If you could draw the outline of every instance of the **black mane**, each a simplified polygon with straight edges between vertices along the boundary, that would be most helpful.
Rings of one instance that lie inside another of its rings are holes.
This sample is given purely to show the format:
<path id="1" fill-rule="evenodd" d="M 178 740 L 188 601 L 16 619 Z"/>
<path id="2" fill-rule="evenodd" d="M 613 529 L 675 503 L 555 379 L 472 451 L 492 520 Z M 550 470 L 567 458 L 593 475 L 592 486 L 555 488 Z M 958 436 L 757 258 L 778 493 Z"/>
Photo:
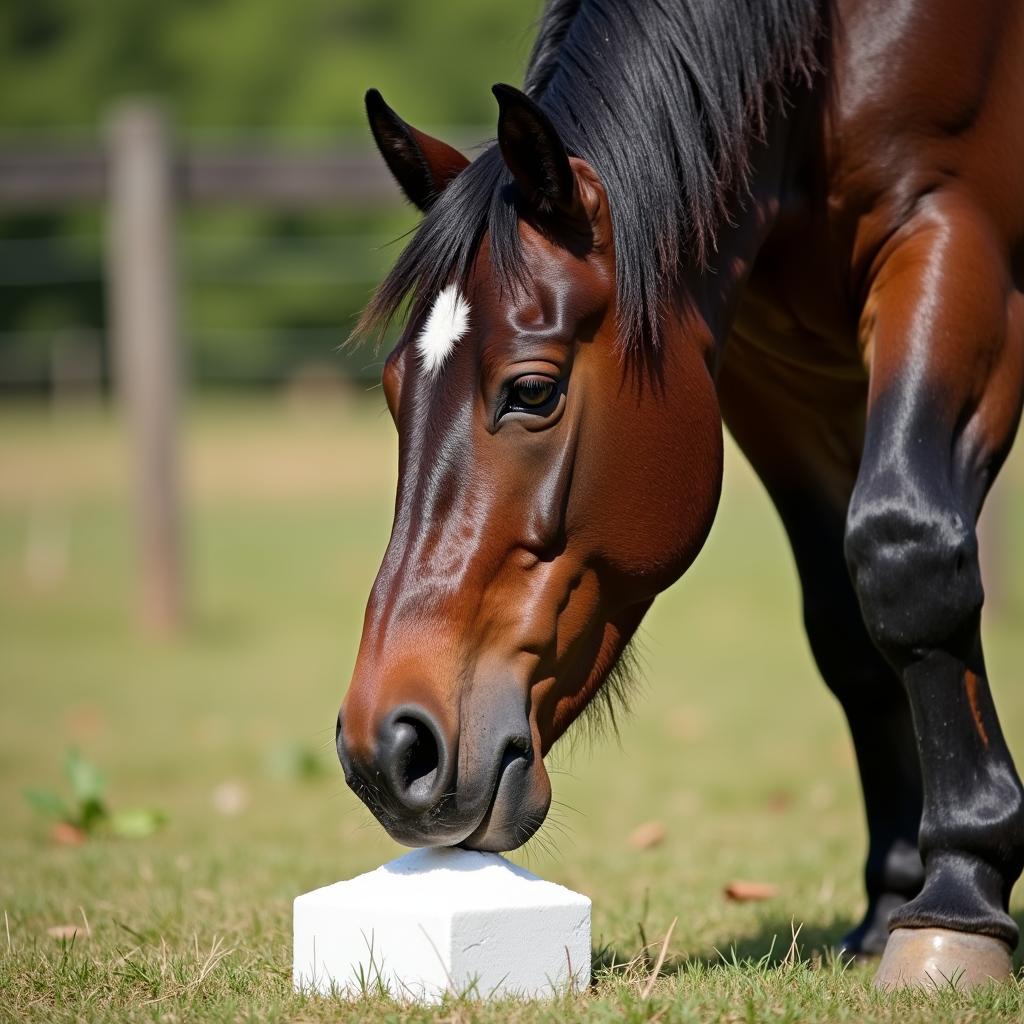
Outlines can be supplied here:
<path id="1" fill-rule="evenodd" d="M 620 341 L 629 348 L 658 342 L 662 312 L 672 304 L 682 267 L 706 260 L 729 201 L 743 193 L 748 181 L 751 144 L 762 136 L 768 111 L 794 77 L 809 79 L 817 68 L 816 53 L 824 22 L 820 0 L 548 0 L 527 68 L 524 91 L 540 104 L 556 126 L 570 155 L 582 157 L 595 168 L 609 196 L 615 242 Z M 492 263 L 503 283 L 524 279 L 515 205 L 507 187 L 512 181 L 495 144 L 489 147 L 444 190 L 368 306 L 357 330 L 384 329 L 408 298 L 416 316 L 449 281 L 465 279 L 484 233 L 489 231 Z"/>

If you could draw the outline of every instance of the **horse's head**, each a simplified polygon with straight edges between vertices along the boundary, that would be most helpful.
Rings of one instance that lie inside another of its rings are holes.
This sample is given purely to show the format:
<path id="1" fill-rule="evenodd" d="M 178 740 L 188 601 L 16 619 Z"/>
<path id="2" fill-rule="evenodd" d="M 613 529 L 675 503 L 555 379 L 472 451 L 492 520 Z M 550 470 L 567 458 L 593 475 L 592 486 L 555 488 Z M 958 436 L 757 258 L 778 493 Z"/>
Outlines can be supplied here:
<path id="1" fill-rule="evenodd" d="M 367 96 L 371 125 L 385 159 L 409 198 L 429 215 L 375 300 L 391 313 L 405 294 L 412 296 L 409 324 L 384 367 L 384 390 L 399 436 L 399 481 L 392 536 L 368 602 L 358 659 L 338 723 L 338 748 L 348 782 L 396 840 L 411 845 L 455 845 L 484 850 L 515 849 L 535 832 L 546 815 L 552 793 L 542 758 L 607 682 L 654 596 L 687 569 L 706 537 L 719 498 L 722 427 L 706 358 L 707 326 L 685 303 L 659 314 L 673 318 L 660 343 L 643 351 L 624 343 L 619 312 L 622 286 L 608 196 L 594 167 L 569 153 L 544 112 L 517 89 L 495 87 L 500 107 L 498 145 L 473 162 L 401 121 L 374 92 Z"/>

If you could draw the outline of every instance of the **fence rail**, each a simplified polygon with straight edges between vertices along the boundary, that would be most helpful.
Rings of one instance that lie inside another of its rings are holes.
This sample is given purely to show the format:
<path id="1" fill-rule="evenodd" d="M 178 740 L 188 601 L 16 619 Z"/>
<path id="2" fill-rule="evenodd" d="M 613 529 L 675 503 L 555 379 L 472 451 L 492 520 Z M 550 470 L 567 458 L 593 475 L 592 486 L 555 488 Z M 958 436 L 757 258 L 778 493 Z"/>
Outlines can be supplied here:
<path id="1" fill-rule="evenodd" d="M 395 203 L 400 196 L 390 177 L 382 171 L 379 158 L 368 152 L 341 149 L 318 151 L 283 151 L 242 147 L 193 149 L 177 147 L 172 156 L 172 179 L 178 200 L 188 203 L 256 203 L 295 207 L 317 206 L 332 203 Z M 103 148 L 7 146 L 0 150 L 0 207 L 46 207 L 104 201 L 109 191 L 110 158 Z"/>

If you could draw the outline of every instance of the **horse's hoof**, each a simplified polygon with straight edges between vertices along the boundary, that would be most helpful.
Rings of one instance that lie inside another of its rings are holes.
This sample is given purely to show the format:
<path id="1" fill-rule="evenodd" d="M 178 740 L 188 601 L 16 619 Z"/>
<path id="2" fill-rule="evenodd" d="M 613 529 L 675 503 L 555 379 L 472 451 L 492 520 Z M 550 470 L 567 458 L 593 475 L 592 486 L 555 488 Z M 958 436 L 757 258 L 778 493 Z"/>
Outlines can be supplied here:
<path id="1" fill-rule="evenodd" d="M 1012 975 L 1011 950 L 1003 941 L 986 935 L 935 928 L 897 928 L 891 933 L 874 980 L 875 987 L 888 990 L 911 986 L 939 989 L 952 985 L 959 989 L 967 989 L 996 980 L 1005 980 Z"/>

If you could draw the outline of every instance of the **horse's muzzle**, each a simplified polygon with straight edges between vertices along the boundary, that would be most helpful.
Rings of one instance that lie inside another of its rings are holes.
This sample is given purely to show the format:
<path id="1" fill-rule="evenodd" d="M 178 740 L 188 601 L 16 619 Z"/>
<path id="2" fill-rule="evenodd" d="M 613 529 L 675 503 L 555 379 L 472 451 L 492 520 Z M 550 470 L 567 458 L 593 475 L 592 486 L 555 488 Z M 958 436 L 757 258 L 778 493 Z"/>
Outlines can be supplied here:
<path id="1" fill-rule="evenodd" d="M 545 817 L 550 801 L 550 788 L 544 771 L 537 772 L 528 721 L 503 722 L 486 730 L 482 749 L 458 763 L 458 738 L 450 740 L 429 710 L 414 704 L 404 704 L 386 714 L 369 745 L 357 745 L 346 741 L 343 714 L 339 714 L 336 735 L 337 750 L 348 784 L 397 842 L 414 847 L 456 845 L 478 850 L 501 851 L 516 848 L 532 836 Z"/>

